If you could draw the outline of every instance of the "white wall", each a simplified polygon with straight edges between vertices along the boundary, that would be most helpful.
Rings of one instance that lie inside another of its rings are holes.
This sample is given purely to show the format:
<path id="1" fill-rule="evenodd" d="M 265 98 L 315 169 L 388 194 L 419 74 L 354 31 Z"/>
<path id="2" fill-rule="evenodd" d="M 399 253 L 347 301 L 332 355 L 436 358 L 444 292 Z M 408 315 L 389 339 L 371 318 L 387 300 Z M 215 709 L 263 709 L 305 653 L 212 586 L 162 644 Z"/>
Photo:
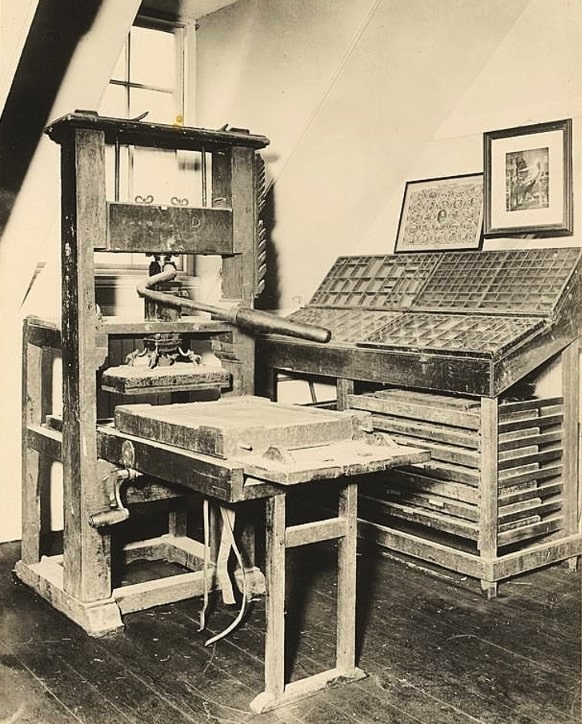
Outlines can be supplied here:
<path id="1" fill-rule="evenodd" d="M 533 242 L 538 245 L 555 246 L 581 245 L 582 204 L 578 202 L 581 188 L 582 98 L 582 3 L 577 0 L 531 0 L 524 9 L 468 88 L 459 98 L 428 143 L 417 150 L 407 176 L 409 180 L 483 171 L 482 134 L 486 131 L 566 118 L 573 118 L 573 159 L 575 236 Z M 369 233 L 357 243 L 356 252 L 381 252 L 386 238 L 395 239 L 403 191 L 402 184 L 387 200 Z M 531 245 L 532 241 L 516 239 L 485 239 L 484 248 L 516 248 Z"/>
<path id="2" fill-rule="evenodd" d="M 581 53 L 582 9 L 579 0 L 360 0 L 318 1 L 240 0 L 236 5 L 201 20 L 198 36 L 199 124 L 214 127 L 227 121 L 270 136 L 272 142 L 267 152 L 268 170 L 275 182 L 276 225 L 273 232 L 281 308 L 295 307 L 309 298 L 335 257 L 343 253 L 383 253 L 392 251 L 405 180 L 482 171 L 482 133 L 487 130 L 564 117 L 575 118 L 575 148 L 580 149 Z M 575 198 L 580 198 L 580 175 L 576 153 Z M 571 237 L 555 243 L 576 243 Z"/>

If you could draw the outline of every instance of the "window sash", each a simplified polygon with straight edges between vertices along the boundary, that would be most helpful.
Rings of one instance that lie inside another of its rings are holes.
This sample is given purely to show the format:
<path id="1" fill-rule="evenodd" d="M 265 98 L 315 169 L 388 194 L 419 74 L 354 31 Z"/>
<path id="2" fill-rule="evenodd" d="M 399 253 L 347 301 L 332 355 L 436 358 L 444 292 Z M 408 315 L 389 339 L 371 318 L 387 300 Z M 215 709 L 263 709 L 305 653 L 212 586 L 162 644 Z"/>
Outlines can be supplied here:
<path id="1" fill-rule="evenodd" d="M 173 121 L 178 124 L 183 124 L 185 111 L 186 46 L 187 26 L 180 23 L 172 23 L 147 16 L 138 16 L 128 34 L 116 69 L 121 66 L 123 78 L 117 77 L 115 69 L 107 88 L 117 88 L 124 92 L 122 117 L 131 118 L 140 113 L 133 107 L 136 101 L 136 97 L 147 98 L 147 94 L 160 94 L 160 99 L 165 107 L 164 97 L 174 103 L 173 114 L 166 107 L 166 114 L 173 116 Z M 132 56 L 132 32 L 135 27 L 169 33 L 174 36 L 174 74 L 175 80 L 173 88 L 146 82 L 136 82 L 131 78 Z M 147 157 L 141 165 L 136 154 L 148 154 L 149 149 L 136 149 L 130 146 L 123 146 L 117 149 L 108 146 L 107 153 L 108 179 L 108 199 L 118 201 L 123 199 L 134 200 L 134 189 L 145 185 L 135 175 L 136 167 L 147 165 Z M 123 271 L 135 269 L 147 269 L 150 260 L 145 254 L 133 253 L 118 253 L 96 252 L 95 262 L 97 269 L 110 273 L 116 270 Z M 155 199 L 154 203 L 166 203 L 165 199 Z M 177 175 L 179 165 L 176 158 L 175 165 Z M 178 267 L 183 268 L 184 264 L 179 260 Z M 121 115 L 118 113 L 105 115 Z"/>

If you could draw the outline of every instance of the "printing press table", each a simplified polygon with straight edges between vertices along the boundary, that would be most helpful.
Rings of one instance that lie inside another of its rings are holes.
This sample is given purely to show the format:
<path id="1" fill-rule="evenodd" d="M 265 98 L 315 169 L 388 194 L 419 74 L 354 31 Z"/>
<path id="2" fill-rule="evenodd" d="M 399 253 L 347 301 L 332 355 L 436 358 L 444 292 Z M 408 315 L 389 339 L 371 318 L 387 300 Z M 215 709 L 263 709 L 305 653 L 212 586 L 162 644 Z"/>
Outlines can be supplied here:
<path id="1" fill-rule="evenodd" d="M 155 406 L 147 405 L 122 405 L 116 409 L 115 426 L 99 426 L 98 431 L 99 457 L 109 462 L 195 491 L 232 510 L 246 501 L 263 497 L 266 508 L 266 596 L 265 690 L 252 701 L 251 709 L 262 712 L 296 700 L 334 682 L 358 679 L 365 674 L 355 666 L 356 550 L 357 488 L 364 474 L 384 471 L 393 466 L 428 460 L 429 454 L 424 450 L 398 446 L 370 430 L 369 415 L 356 412 L 335 412 L 269 402 L 263 398 L 243 396 L 215 401 Z M 285 550 L 326 540 L 338 540 L 337 627 L 336 663 L 334 668 L 289 684 L 285 683 Z M 286 499 L 288 494 L 300 494 L 301 485 L 313 485 L 328 480 L 337 480 L 338 501 L 337 516 L 288 526 L 286 520 Z M 196 580 L 199 585 L 206 571 L 200 571 Z"/>

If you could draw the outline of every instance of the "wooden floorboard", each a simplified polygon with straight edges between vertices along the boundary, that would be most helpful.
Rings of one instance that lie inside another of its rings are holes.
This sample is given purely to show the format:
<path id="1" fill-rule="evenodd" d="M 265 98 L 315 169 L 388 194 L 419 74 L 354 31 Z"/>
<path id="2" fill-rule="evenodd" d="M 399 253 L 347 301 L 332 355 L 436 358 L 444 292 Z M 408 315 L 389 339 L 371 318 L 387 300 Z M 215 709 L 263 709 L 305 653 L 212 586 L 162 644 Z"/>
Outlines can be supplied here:
<path id="1" fill-rule="evenodd" d="M 551 648 L 541 620 L 523 614 L 523 610 L 509 607 L 506 598 L 487 602 L 474 591 L 465 591 L 448 583 L 434 587 L 417 576 L 408 576 L 405 584 L 397 571 L 392 573 L 383 569 L 384 575 L 374 583 L 374 611 L 368 618 L 362 649 L 361 664 L 368 671 L 381 667 L 386 658 L 398 664 L 398 678 L 412 682 L 425 692 L 482 720 L 504 722 L 511 715 L 511 720 L 559 722 L 579 721 L 580 663 L 580 596 L 558 601 L 554 606 L 554 619 L 548 618 L 553 637 Z M 566 573 L 562 580 L 579 593 L 579 576 Z M 382 627 L 393 630 L 387 641 L 378 641 L 373 633 Z M 561 636 L 557 636 L 557 621 L 562 620 Z M 548 647 L 554 659 L 545 659 Z M 361 586 L 369 589 L 369 582 L 361 581 Z M 556 567 L 553 572 L 559 578 L 561 571 Z"/>
<path id="2" fill-rule="evenodd" d="M 48 724 L 59 724 L 79 721 L 73 712 L 60 701 L 56 693 L 52 691 L 48 685 L 28 670 L 15 655 L 2 653 L 0 657 L 0 722 L 22 721 L 35 722 L 44 722 Z"/>
<path id="3" fill-rule="evenodd" d="M 581 721 L 580 689 L 581 576 L 558 564 L 502 583 L 498 600 L 485 601 L 476 581 L 395 555 L 359 554 L 358 664 L 369 674 L 366 679 L 329 690 L 265 715 L 254 715 L 247 706 L 263 686 L 264 599 L 253 600 L 243 625 L 228 637 L 206 648 L 205 641 L 228 625 L 238 613 L 217 601 L 206 631 L 198 631 L 201 602 L 194 599 L 126 616 L 123 632 L 94 640 L 10 575 L 20 550 L 17 544 L 0 545 L 0 724 L 19 722 L 44 724 L 132 722 L 143 724 L 194 722 L 219 722 L 225 724 L 348 724 L 374 722 L 382 724 L 469 724 L 476 721 L 491 724 L 571 724 Z M 335 548 L 329 543 L 288 554 L 288 677 L 293 680 L 330 666 L 335 652 Z"/>

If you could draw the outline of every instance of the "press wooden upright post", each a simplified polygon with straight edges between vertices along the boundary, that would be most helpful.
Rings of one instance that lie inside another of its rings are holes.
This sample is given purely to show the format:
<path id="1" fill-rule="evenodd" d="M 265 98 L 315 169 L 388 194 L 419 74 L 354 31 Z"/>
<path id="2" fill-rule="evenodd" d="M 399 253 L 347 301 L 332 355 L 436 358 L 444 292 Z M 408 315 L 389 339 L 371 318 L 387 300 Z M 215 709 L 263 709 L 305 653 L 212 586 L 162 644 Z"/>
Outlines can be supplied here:
<path id="1" fill-rule="evenodd" d="M 52 459 L 29 444 L 29 431 L 32 426 L 39 427 L 44 421 L 46 416 L 51 410 L 50 398 L 52 392 L 48 389 L 47 380 L 51 378 L 48 373 L 53 361 L 53 351 L 48 343 L 42 345 L 30 344 L 29 335 L 29 325 L 26 320 L 23 331 L 23 374 L 22 429 L 22 561 L 30 565 L 39 563 L 41 554 L 41 537 L 46 517 L 41 505 L 48 497 Z"/>
<path id="2" fill-rule="evenodd" d="M 89 525 L 89 516 L 101 507 L 100 488 L 97 484 L 96 415 L 96 315 L 94 281 L 94 249 L 102 246 L 107 236 L 105 188 L 105 145 L 103 132 L 69 128 L 62 141 L 61 168 L 62 180 L 62 292 L 63 410 L 64 568 L 64 590 L 83 603 L 111 596 L 110 557 L 110 538 Z"/>
<path id="3" fill-rule="evenodd" d="M 254 153 L 252 148 L 234 147 L 226 151 L 213 154 L 213 184 L 212 188 L 213 204 L 218 198 L 223 203 L 232 208 L 233 220 L 232 234 L 233 246 L 233 255 L 224 257 L 222 268 L 222 295 L 225 300 L 242 301 L 247 305 L 252 306 L 256 289 L 256 267 L 255 242 L 257 215 L 254 191 L 255 174 Z M 255 344 L 252 336 L 235 327 L 232 332 L 233 354 L 222 356 L 222 363 L 231 372 L 233 380 L 233 394 L 254 394 L 255 358 Z"/>

